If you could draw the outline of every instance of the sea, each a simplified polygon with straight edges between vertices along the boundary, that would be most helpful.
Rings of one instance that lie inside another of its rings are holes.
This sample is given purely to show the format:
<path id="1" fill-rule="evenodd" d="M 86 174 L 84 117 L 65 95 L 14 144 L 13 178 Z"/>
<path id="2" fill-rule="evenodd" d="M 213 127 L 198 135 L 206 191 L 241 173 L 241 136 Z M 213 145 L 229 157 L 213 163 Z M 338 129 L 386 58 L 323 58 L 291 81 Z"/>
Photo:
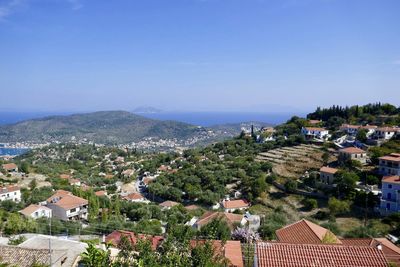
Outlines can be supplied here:
<path id="1" fill-rule="evenodd" d="M 257 122 L 264 123 L 268 125 L 276 125 L 285 122 L 293 116 L 293 113 L 275 113 L 241 112 L 159 112 L 157 113 L 138 113 L 138 114 L 149 118 L 161 120 L 171 120 L 183 122 L 191 124 L 198 126 L 202 126 L 206 127 L 223 124 L 230 124 L 246 122 Z M 300 116 L 305 114 L 297 114 Z"/>
<path id="2" fill-rule="evenodd" d="M 29 151 L 29 149 L 27 148 L 10 148 L 0 147 L 0 156 L 16 156 L 21 155 Z"/>

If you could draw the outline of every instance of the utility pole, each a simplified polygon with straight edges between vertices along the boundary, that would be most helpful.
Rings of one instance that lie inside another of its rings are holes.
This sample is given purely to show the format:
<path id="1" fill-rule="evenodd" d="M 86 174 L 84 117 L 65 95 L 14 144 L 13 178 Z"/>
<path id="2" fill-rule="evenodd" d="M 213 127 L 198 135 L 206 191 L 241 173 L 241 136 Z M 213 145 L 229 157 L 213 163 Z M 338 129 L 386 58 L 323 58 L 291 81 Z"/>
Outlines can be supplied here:
<path id="1" fill-rule="evenodd" d="M 50 217 L 49 224 L 49 236 L 50 234 L 49 241 L 49 255 L 50 267 L 52 267 L 52 256 L 51 241 L 51 234 L 52 236 L 51 227 L 51 219 Z"/>

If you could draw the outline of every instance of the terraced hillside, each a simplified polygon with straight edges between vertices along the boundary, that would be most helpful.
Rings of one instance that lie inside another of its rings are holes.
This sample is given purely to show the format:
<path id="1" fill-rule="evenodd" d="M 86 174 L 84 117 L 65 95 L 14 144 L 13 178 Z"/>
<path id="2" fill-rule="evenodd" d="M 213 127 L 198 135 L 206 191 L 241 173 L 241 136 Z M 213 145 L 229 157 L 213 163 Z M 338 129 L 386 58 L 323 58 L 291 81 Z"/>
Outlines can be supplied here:
<path id="1" fill-rule="evenodd" d="M 300 146 L 289 147 L 285 147 L 261 153 L 257 156 L 257 160 L 262 161 L 267 161 L 273 164 L 273 172 L 281 177 L 288 178 L 298 178 L 302 175 L 307 171 L 311 169 L 318 169 L 323 166 L 323 162 L 322 157 L 324 152 L 322 151 L 320 147 L 313 145 L 298 145 Z"/>

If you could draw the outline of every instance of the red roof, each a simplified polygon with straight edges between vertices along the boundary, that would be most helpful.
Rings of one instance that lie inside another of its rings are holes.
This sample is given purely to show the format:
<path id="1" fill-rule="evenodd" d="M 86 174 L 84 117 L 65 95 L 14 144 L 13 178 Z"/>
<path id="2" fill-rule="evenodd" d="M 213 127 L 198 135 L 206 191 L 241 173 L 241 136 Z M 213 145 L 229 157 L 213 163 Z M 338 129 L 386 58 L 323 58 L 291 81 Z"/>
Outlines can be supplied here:
<path id="1" fill-rule="evenodd" d="M 2 168 L 7 171 L 13 170 L 17 168 L 17 165 L 14 163 L 6 163 L 8 164 L 4 164 L 3 163 Z"/>
<path id="2" fill-rule="evenodd" d="M 384 178 L 383 176 L 382 182 L 393 183 L 395 183 L 400 184 L 400 176 L 385 176 Z"/>
<path id="3" fill-rule="evenodd" d="M 362 267 L 387 267 L 388 264 L 382 251 L 378 249 L 369 247 L 332 245 L 300 244 L 274 243 L 258 243 L 256 246 L 256 250 L 257 266 L 260 267 Z"/>
<path id="4" fill-rule="evenodd" d="M 139 193 L 132 193 L 124 197 L 125 200 L 137 200 L 144 199 L 144 197 Z"/>
<path id="5" fill-rule="evenodd" d="M 392 153 L 392 154 L 386 156 L 380 157 L 378 158 L 381 160 L 383 160 L 395 162 L 400 162 L 400 154 L 396 153 Z"/>
<path id="6" fill-rule="evenodd" d="M 7 193 L 14 192 L 20 190 L 20 187 L 12 185 L 4 187 L 0 187 L 0 193 Z"/>
<path id="7" fill-rule="evenodd" d="M 107 195 L 107 191 L 102 190 L 100 191 L 95 192 L 95 195 L 101 197 L 102 196 L 106 196 Z"/>
<path id="8" fill-rule="evenodd" d="M 354 239 L 343 239 L 341 240 L 343 244 L 343 245 L 350 246 L 362 246 L 376 248 L 380 245 L 382 246 L 382 250 L 384 254 L 388 261 L 392 262 L 397 264 L 397 266 L 400 266 L 400 248 L 398 247 L 387 239 L 385 238 L 356 238 Z"/>
<path id="9" fill-rule="evenodd" d="M 154 250 L 158 249 L 157 248 L 161 243 L 164 239 L 162 236 L 155 236 L 140 234 L 136 234 L 133 232 L 121 230 L 116 230 L 109 234 L 106 238 L 106 243 L 110 243 L 114 246 L 117 247 L 120 241 L 122 236 L 126 236 L 129 240 L 133 246 L 136 245 L 138 239 L 147 240 L 151 241 L 152 249 Z"/>
<path id="10" fill-rule="evenodd" d="M 367 153 L 363 150 L 355 147 L 350 147 L 342 149 L 339 152 L 351 154 L 358 154 Z"/>
<path id="11" fill-rule="evenodd" d="M 249 207 L 249 203 L 245 200 L 240 199 L 240 200 L 223 201 L 223 207 L 226 209 L 246 208 Z"/>
<path id="12" fill-rule="evenodd" d="M 326 167 L 325 166 L 321 168 L 320 171 L 321 172 L 332 174 L 336 174 L 334 173 L 338 172 L 338 169 L 334 168 Z"/>
<path id="13" fill-rule="evenodd" d="M 196 225 L 200 226 L 200 227 L 209 223 L 213 220 L 218 219 L 225 221 L 232 230 L 234 228 L 234 224 L 239 223 L 242 221 L 244 216 L 240 214 L 236 214 L 224 212 L 220 212 L 208 211 L 202 215 L 196 223 Z"/>
<path id="14" fill-rule="evenodd" d="M 280 242 L 290 243 L 309 244 L 321 244 L 326 234 L 330 234 L 331 237 L 335 238 L 337 245 L 342 242 L 332 234 L 329 230 L 307 220 L 304 219 L 297 222 L 280 229 L 276 230 L 276 236 Z"/>
<path id="15" fill-rule="evenodd" d="M 240 241 L 226 241 L 225 245 L 222 241 L 219 240 L 211 240 L 214 250 L 216 253 L 224 257 L 229 260 L 229 267 L 242 267 L 244 266 L 243 262 L 241 245 Z M 208 241 L 206 240 L 192 240 L 191 239 L 190 244 L 192 248 L 196 247 L 198 245 L 203 244 Z"/>

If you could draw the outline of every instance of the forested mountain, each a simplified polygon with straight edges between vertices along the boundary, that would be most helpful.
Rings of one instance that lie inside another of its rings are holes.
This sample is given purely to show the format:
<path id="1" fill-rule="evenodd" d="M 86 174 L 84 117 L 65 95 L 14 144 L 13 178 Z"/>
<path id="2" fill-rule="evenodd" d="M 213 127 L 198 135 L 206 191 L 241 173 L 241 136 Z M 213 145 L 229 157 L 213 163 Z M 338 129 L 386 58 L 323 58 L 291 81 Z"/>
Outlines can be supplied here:
<path id="1" fill-rule="evenodd" d="M 85 139 L 99 143 L 110 144 L 116 144 L 127 143 L 139 140 L 146 137 L 169 138 L 174 138 L 183 139 L 192 137 L 205 130 L 188 124 L 174 121 L 161 121 L 150 119 L 124 111 L 104 111 L 98 112 L 65 116 L 53 116 L 25 121 L 10 125 L 5 125 L 0 127 L 0 142 L 28 141 L 35 142 L 45 142 L 58 141 L 62 142 L 71 141 L 71 139 L 80 140 Z"/>

